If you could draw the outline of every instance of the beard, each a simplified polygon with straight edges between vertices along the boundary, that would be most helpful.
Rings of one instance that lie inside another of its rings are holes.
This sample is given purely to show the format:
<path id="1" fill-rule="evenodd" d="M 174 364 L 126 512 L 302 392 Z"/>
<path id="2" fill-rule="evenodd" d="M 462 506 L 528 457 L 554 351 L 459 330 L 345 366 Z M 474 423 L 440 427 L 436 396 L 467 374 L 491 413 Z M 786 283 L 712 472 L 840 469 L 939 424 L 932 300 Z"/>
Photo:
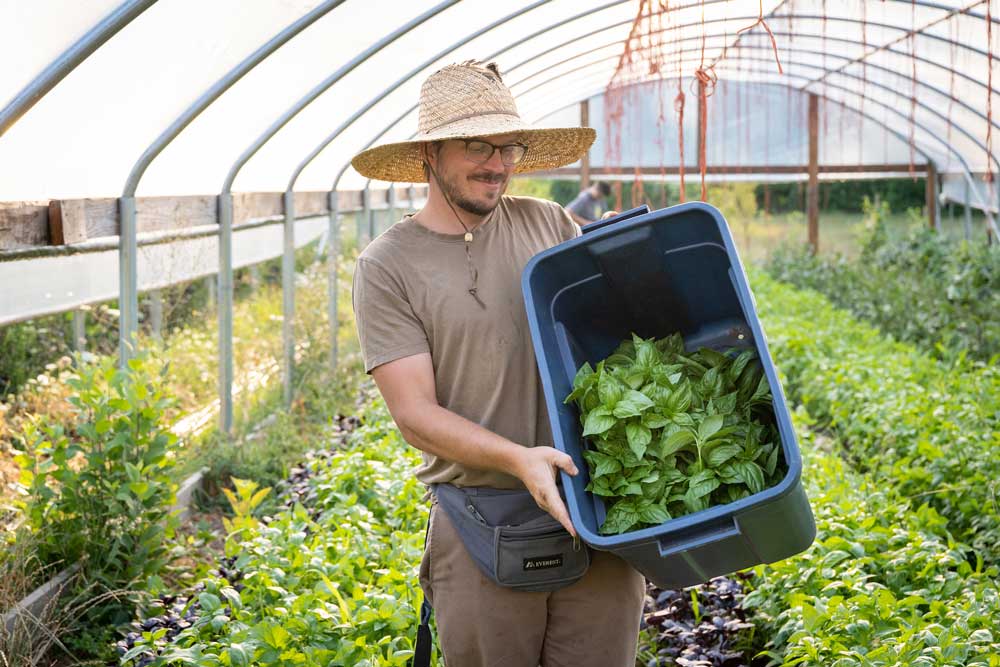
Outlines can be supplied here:
<path id="1" fill-rule="evenodd" d="M 453 204 L 469 213 L 480 216 L 485 216 L 495 209 L 505 191 L 507 178 L 505 174 L 495 174 L 487 172 L 473 173 L 468 178 L 472 180 L 480 180 L 492 183 L 501 183 L 502 185 L 495 200 L 487 198 L 475 199 L 463 191 L 459 186 L 458 179 L 442 173 L 439 183 L 444 194 Z"/>

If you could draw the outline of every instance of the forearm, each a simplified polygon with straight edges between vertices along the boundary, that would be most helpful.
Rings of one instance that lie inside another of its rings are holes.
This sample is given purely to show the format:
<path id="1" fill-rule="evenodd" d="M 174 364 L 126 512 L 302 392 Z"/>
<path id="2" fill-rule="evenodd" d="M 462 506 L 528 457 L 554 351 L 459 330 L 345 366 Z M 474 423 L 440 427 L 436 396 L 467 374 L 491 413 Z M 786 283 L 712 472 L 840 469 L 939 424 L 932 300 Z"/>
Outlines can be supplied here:
<path id="1" fill-rule="evenodd" d="M 507 439 L 439 405 L 428 406 L 400 416 L 396 421 L 406 441 L 413 446 L 436 457 L 473 468 L 497 471 L 519 477 L 520 454 L 524 452 L 524 446 Z"/>

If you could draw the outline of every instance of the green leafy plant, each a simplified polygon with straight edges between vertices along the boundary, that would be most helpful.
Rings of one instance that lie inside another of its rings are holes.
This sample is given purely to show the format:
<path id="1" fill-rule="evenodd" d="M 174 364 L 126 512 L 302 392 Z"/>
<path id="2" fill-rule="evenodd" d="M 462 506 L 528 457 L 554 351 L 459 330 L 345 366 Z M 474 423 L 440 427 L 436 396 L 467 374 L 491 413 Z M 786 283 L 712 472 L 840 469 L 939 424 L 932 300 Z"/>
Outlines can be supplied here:
<path id="1" fill-rule="evenodd" d="M 308 465 L 309 505 L 298 504 L 259 521 L 250 521 L 226 538 L 225 552 L 232 565 L 226 569 L 231 579 L 215 576 L 204 577 L 180 614 L 188 620 L 185 627 L 167 638 L 165 627 L 143 633 L 121 657 L 121 665 L 283 665 L 351 665 L 371 667 L 405 666 L 413 656 L 413 629 L 422 597 L 417 582 L 427 517 L 424 487 L 411 475 L 420 455 L 403 441 L 382 401 L 372 401 L 361 407 L 362 426 L 352 432 L 343 448 L 312 460 Z M 264 492 L 241 480 L 231 497 L 238 514 L 247 517 Z"/>
<path id="2" fill-rule="evenodd" d="M 656 341 L 633 336 L 593 369 L 588 362 L 578 370 L 571 393 L 564 402 L 577 402 L 584 435 L 594 447 L 583 452 L 591 474 L 587 490 L 613 503 L 600 530 L 606 534 L 618 534 L 749 496 L 777 483 L 785 473 L 779 465 L 781 442 L 771 416 L 771 390 L 753 351 L 726 354 L 705 348 L 686 355 L 679 333 Z"/>
<path id="3" fill-rule="evenodd" d="M 252 529 L 258 524 L 252 513 L 272 490 L 268 487 L 260 488 L 258 483 L 252 480 L 247 480 L 232 478 L 235 491 L 224 487 L 223 492 L 229 502 L 234 515 L 233 519 L 223 518 L 223 524 L 228 534 L 232 536 L 242 531 Z"/>
<path id="4" fill-rule="evenodd" d="M 815 256 L 804 248 L 785 248 L 773 254 L 767 264 L 767 271 L 779 280 L 821 292 L 836 305 L 877 326 L 885 333 L 918 346 L 934 356 L 947 360 L 963 355 L 986 362 L 1000 353 L 1000 248 L 982 243 L 951 240 L 941 233 L 911 221 L 910 231 L 897 240 L 891 239 L 886 228 L 887 207 L 865 203 L 867 224 L 860 256 L 853 260 L 839 255 Z"/>
<path id="5" fill-rule="evenodd" d="M 759 658 L 770 658 L 768 665 L 870 667 L 960 665 L 991 667 L 1000 664 L 1000 638 L 996 632 L 1000 611 L 1000 590 L 996 585 L 997 569 L 969 559 L 968 547 L 956 541 L 948 531 L 947 520 L 923 500 L 903 498 L 892 485 L 852 469 L 841 457 L 843 444 L 815 432 L 815 420 L 801 408 L 793 415 L 808 475 L 803 477 L 815 512 L 817 536 L 812 548 L 792 558 L 755 568 L 751 592 L 743 600 L 759 629 Z"/>
<path id="6" fill-rule="evenodd" d="M 895 487 L 904 495 L 925 500 L 948 521 L 948 528 L 958 539 L 969 542 L 987 564 L 1000 565 L 1000 506 L 997 501 L 1000 466 L 996 453 L 1000 438 L 1000 368 L 971 362 L 961 356 L 952 362 L 935 359 L 910 345 L 893 341 L 873 327 L 832 306 L 824 296 L 810 290 L 798 290 L 758 273 L 751 273 L 761 317 L 767 327 L 771 349 L 787 377 L 790 394 L 848 445 L 848 455 L 856 467 Z"/>
<path id="7" fill-rule="evenodd" d="M 168 561 L 167 539 L 174 526 L 169 507 L 174 503 L 176 486 L 169 474 L 174 462 L 170 449 L 177 438 L 167 430 L 162 418 L 172 399 L 163 390 L 164 369 L 156 370 L 144 354 L 130 360 L 127 369 L 118 369 L 109 359 L 92 365 L 79 360 L 78 376 L 67 380 L 76 393 L 70 399 L 76 410 L 75 420 L 69 427 L 37 418 L 27 423 L 22 439 L 26 449 L 19 457 L 23 481 L 29 493 L 26 510 L 27 524 L 36 536 L 39 557 L 43 563 L 82 564 L 81 579 L 99 593 L 113 592 L 115 597 L 89 611 L 89 620 L 127 621 L 131 613 L 131 603 L 142 588 L 147 586 Z"/>

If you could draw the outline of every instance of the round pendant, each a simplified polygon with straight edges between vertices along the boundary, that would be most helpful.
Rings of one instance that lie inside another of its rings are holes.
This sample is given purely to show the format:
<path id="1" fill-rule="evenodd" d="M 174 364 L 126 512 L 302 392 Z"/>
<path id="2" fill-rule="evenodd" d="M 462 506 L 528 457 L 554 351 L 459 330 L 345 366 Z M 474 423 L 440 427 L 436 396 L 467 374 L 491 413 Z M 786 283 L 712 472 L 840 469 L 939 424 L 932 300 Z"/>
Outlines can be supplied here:
<path id="1" fill-rule="evenodd" d="M 473 238 L 473 234 L 470 232 L 466 232 L 464 238 L 465 242 L 470 243 L 472 242 Z"/>

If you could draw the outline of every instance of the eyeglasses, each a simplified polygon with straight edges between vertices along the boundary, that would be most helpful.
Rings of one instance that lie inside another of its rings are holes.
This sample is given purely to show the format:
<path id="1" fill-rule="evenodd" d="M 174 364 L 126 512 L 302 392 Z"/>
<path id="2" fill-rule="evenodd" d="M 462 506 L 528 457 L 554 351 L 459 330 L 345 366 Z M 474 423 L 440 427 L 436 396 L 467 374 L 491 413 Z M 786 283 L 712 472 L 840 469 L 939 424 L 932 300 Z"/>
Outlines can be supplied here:
<path id="1" fill-rule="evenodd" d="M 501 145 L 496 145 L 480 139 L 458 139 L 465 143 L 465 152 L 466 158 L 475 163 L 482 164 L 490 160 L 495 151 L 499 151 L 502 164 L 506 166 L 513 166 L 519 163 L 526 155 L 528 147 L 520 143 L 512 143 Z"/>

